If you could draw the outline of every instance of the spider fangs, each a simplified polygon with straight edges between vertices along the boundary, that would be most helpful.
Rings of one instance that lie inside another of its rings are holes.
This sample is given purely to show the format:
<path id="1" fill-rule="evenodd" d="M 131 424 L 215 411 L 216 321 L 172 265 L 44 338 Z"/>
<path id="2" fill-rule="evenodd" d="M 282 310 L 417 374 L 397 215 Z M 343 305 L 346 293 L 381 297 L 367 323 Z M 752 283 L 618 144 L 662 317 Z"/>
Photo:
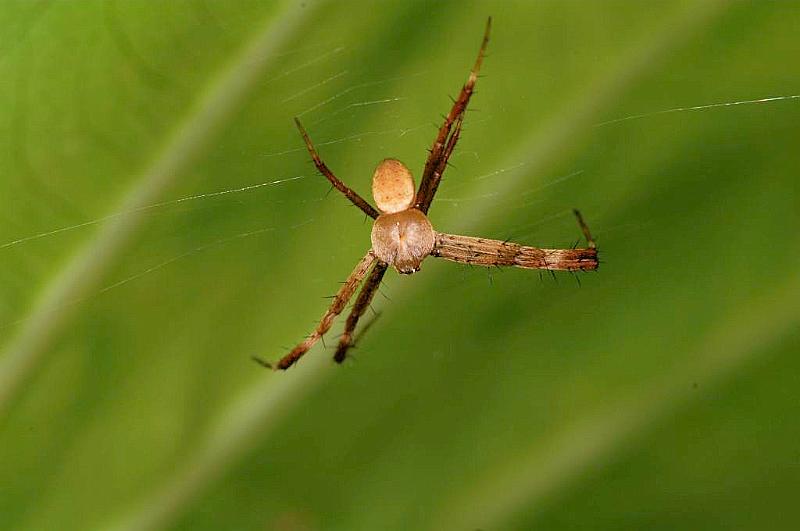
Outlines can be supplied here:
<path id="1" fill-rule="evenodd" d="M 314 331 L 274 365 L 257 358 L 255 360 L 265 366 L 277 370 L 286 370 L 303 356 L 330 328 L 336 316 L 340 314 L 363 281 L 363 286 L 348 317 L 334 357 L 335 362 L 342 363 L 353 344 L 354 332 L 360 318 L 368 307 L 389 266 L 394 266 L 402 275 L 419 271 L 421 262 L 429 255 L 460 263 L 491 267 L 512 266 L 521 268 L 555 271 L 585 271 L 598 269 L 596 245 L 578 210 L 574 212 L 587 243 L 585 248 L 543 249 L 505 241 L 435 232 L 426 216 L 461 132 L 465 112 L 476 82 L 489 38 L 491 23 L 489 18 L 477 59 L 468 78 L 440 128 L 425 164 L 418 191 L 414 191 L 414 181 L 408 168 L 397 159 L 385 159 L 378 166 L 373 176 L 373 196 L 378 210 L 338 179 L 321 159 L 303 126 L 296 118 L 296 124 L 317 169 L 330 183 L 368 216 L 375 219 L 371 235 L 372 246 L 358 263 L 342 285 Z"/>

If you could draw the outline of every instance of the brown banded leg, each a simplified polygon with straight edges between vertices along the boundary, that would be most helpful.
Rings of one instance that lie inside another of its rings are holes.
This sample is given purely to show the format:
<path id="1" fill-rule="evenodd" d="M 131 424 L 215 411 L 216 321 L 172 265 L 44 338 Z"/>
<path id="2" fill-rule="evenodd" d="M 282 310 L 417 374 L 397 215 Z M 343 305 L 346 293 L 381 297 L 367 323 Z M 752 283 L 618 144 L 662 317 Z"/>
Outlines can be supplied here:
<path id="1" fill-rule="evenodd" d="M 366 310 L 379 287 L 382 279 L 388 268 L 388 264 L 382 261 L 378 261 L 365 281 L 363 286 L 348 318 L 336 352 L 333 359 L 338 363 L 342 363 L 346 357 L 347 351 L 353 344 L 353 335 L 358 322 L 360 318 Z"/>
<path id="2" fill-rule="evenodd" d="M 579 225 L 587 242 L 588 247 L 592 249 L 596 249 L 596 244 L 591 234 L 587 224 L 585 222 L 579 210 L 573 208 L 573 212 L 577 219 Z"/>
<path id="3" fill-rule="evenodd" d="M 323 316 L 314 332 L 275 364 L 270 364 L 259 359 L 254 360 L 274 370 L 284 370 L 290 367 L 306 353 L 330 328 L 335 317 L 341 313 L 376 259 L 371 249 L 359 262 L 339 290 L 334 298 L 332 303 Z"/>
<path id="4" fill-rule="evenodd" d="M 417 195 L 415 206 L 424 213 L 428 211 L 437 189 L 448 160 L 458 138 L 464 113 L 474 90 L 489 39 L 491 26 L 491 16 L 487 21 L 483 40 L 475 63 L 466 82 L 439 130 L 426 162 Z M 457 122 L 456 128 L 453 132 L 453 126 Z"/>
<path id="5" fill-rule="evenodd" d="M 327 178 L 334 188 L 338 190 L 344 195 L 355 205 L 361 209 L 365 214 L 374 219 L 379 215 L 378 211 L 370 204 L 336 177 L 320 158 L 310 138 L 298 118 L 295 118 L 296 125 L 306 145 L 308 151 L 317 169 Z"/>
<path id="6" fill-rule="evenodd" d="M 456 118 L 455 124 L 452 133 L 449 137 L 442 156 L 438 165 L 433 174 L 431 181 L 431 187 L 428 193 L 432 201 L 438 188 L 443 173 L 446 168 L 450 156 L 454 149 L 459 138 L 463 123 L 463 114 Z"/>
<path id="7" fill-rule="evenodd" d="M 517 243 L 490 239 L 441 233 L 437 233 L 435 245 L 431 255 L 460 263 L 484 266 L 510 266 L 528 269 L 540 269 L 554 271 L 588 271 L 597 269 L 598 265 L 597 250 L 588 228 L 577 210 L 575 212 L 579 223 L 588 243 L 588 248 L 564 249 L 545 249 L 521 245 Z"/>

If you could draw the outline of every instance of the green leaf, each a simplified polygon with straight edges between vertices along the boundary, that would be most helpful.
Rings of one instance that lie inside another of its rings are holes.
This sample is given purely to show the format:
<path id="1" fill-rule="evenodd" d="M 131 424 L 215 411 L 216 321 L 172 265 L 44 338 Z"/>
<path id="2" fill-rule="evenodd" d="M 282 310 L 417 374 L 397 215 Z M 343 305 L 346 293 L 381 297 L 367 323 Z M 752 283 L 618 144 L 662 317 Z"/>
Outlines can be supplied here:
<path id="1" fill-rule="evenodd" d="M 504 3 L 103 1 L 68 2 L 6 1 L 0 18 L 0 129 L 7 140 L 0 159 L 0 517 L 8 529 L 793 529 L 800 520 L 792 500 L 800 485 L 797 456 L 799 241 L 796 132 L 800 109 L 795 71 L 800 10 L 788 4 L 705 2 Z M 286 373 L 265 372 L 249 358 L 276 359 L 313 328 L 332 294 L 369 245 L 369 224 L 314 171 L 291 119 L 299 115 L 330 168 L 366 198 L 373 166 L 386 156 L 400 158 L 419 176 L 439 118 L 468 75 L 488 15 L 493 17 L 492 40 L 460 142 L 430 213 L 436 230 L 553 246 L 571 246 L 580 235 L 569 209 L 580 208 L 597 238 L 603 262 L 598 274 L 543 276 L 523 270 L 483 271 L 431 259 L 412 277 L 389 273 L 374 306 L 380 316 L 361 339 L 352 361 L 338 367 L 321 344 Z"/>

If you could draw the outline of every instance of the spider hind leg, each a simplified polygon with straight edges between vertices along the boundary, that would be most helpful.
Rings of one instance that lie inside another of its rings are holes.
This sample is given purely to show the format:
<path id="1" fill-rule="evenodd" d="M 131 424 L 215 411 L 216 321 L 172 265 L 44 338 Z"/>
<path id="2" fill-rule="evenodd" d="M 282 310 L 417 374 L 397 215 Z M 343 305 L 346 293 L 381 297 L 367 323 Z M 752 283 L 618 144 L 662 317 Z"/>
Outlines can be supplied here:
<path id="1" fill-rule="evenodd" d="M 357 193 L 346 185 L 340 180 L 333 173 L 321 159 L 308 134 L 298 118 L 295 118 L 295 123 L 305 143 L 307 149 L 318 171 L 331 183 L 332 187 L 338 190 L 368 216 L 374 219 L 378 217 L 379 214 L 377 210 Z"/>
<path id="2" fill-rule="evenodd" d="M 415 204 L 420 211 L 427 213 L 442 177 L 445 168 L 458 140 L 461 130 L 463 118 L 471 97 L 482 65 L 489 39 L 491 28 L 491 16 L 487 21 L 483 39 L 475 62 L 466 83 L 462 87 L 458 97 L 454 100 L 450 112 L 446 115 L 435 140 L 429 152 L 420 183 Z"/>

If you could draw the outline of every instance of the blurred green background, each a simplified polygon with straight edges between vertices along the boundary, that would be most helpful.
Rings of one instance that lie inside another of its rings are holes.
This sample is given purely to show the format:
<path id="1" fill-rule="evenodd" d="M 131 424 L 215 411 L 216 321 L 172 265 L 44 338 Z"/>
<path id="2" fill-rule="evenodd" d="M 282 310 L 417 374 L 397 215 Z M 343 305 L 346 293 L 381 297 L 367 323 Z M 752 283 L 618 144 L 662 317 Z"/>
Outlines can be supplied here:
<path id="1" fill-rule="evenodd" d="M 800 301 L 799 98 L 662 113 L 670 109 L 800 94 L 800 4 L 789 2 L 394 2 L 2 1 L 0 15 L 0 529 L 368 530 L 383 529 L 797 529 L 800 524 Z M 431 259 L 411 278 L 389 273 L 374 306 L 380 317 L 358 344 L 354 361 L 337 367 L 321 344 L 288 373 L 272 374 L 249 361 L 252 354 L 275 360 L 313 328 L 331 296 L 369 245 L 369 223 L 314 172 L 290 119 L 299 114 L 331 168 L 365 197 L 376 162 L 397 156 L 419 175 L 438 122 L 467 76 L 488 14 L 494 17 L 492 41 L 460 144 L 430 214 L 438 230 L 553 246 L 569 246 L 580 236 L 569 208 L 580 207 L 598 240 L 604 262 L 598 274 L 544 276 L 524 270 L 485 271 Z"/>

